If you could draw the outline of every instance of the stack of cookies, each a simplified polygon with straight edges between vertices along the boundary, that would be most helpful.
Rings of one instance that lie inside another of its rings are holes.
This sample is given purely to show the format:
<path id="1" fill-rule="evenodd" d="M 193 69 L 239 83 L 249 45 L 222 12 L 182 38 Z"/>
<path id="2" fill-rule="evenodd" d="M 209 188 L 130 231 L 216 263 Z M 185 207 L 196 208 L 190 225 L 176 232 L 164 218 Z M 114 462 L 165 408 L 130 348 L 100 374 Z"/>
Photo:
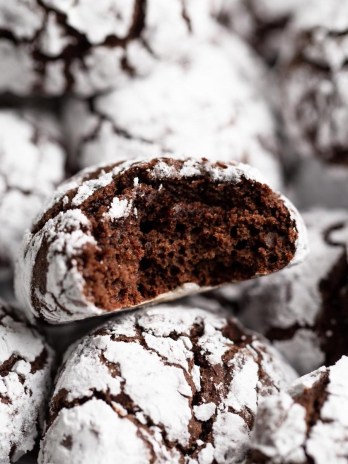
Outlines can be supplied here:
<path id="1" fill-rule="evenodd" d="M 136 0 L 124 2 L 117 0 L 0 0 L 0 463 L 43 464 L 240 464 L 307 464 L 348 463 L 348 343 L 345 332 L 348 327 L 348 139 L 345 129 L 348 118 L 348 96 L 345 87 L 348 52 L 348 0 L 289 0 L 280 4 L 279 0 Z"/>

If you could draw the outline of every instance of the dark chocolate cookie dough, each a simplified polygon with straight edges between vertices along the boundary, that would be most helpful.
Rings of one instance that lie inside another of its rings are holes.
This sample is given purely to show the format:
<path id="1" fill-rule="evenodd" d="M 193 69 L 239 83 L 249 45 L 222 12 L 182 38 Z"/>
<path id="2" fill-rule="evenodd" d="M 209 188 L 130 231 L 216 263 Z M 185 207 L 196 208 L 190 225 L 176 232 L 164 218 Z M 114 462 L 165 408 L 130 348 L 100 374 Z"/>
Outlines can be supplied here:
<path id="1" fill-rule="evenodd" d="M 291 269 L 284 270 L 276 274 L 257 281 L 247 287 L 240 297 L 241 317 L 245 325 L 266 335 L 301 374 L 305 374 L 322 365 L 330 365 L 348 353 L 348 342 L 347 338 L 348 322 L 348 212 L 341 210 L 331 210 L 317 209 L 303 214 L 304 221 L 307 227 L 310 252 L 306 261 Z"/>
<path id="2" fill-rule="evenodd" d="M 249 165 L 212 163 L 204 159 L 176 158 L 165 157 L 113 164 L 84 171 L 63 185 L 25 237 L 17 268 L 16 283 L 18 298 L 31 314 L 55 324 L 85 318 L 199 291 L 228 282 L 243 280 L 277 271 L 300 259 L 307 244 L 302 222 L 297 212 L 287 200 L 271 190 Z"/>

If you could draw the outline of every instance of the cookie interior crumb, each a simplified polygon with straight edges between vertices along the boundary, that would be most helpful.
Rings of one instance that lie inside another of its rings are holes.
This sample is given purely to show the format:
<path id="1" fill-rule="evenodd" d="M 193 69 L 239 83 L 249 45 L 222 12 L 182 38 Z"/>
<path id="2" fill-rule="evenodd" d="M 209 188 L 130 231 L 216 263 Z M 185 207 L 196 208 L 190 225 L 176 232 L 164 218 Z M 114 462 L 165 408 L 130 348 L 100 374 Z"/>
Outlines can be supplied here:
<path id="1" fill-rule="evenodd" d="M 97 306 L 109 310 L 135 305 L 174 290 L 186 283 L 195 283 L 202 287 L 216 286 L 228 282 L 245 280 L 260 274 L 267 274 L 285 267 L 294 256 L 297 233 L 288 210 L 281 200 L 268 186 L 243 178 L 237 182 L 214 182 L 207 173 L 190 179 L 186 177 L 158 179 L 152 175 L 148 165 L 133 167 L 105 187 L 97 190 L 81 205 L 81 211 L 91 220 L 93 234 L 98 245 L 87 244 L 77 259 L 79 269 L 86 283 L 84 288 L 85 296 Z M 37 268 L 45 269 L 46 253 L 44 246 L 38 255 Z M 45 272 L 36 272 L 35 286 L 45 288 Z M 55 212 L 50 210 L 36 228 L 37 231 Z"/>

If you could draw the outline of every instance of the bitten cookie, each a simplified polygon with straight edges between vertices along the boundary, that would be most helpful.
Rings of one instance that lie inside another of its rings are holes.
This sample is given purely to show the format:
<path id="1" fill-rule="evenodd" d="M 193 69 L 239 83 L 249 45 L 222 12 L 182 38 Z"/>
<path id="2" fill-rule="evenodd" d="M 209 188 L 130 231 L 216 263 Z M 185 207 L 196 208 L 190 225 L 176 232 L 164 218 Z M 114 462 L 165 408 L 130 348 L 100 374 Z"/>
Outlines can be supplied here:
<path id="1" fill-rule="evenodd" d="M 240 298 L 241 313 L 240 317 L 247 326 L 259 331 L 269 338 L 300 373 L 307 373 L 323 364 L 329 365 L 334 363 L 343 355 L 348 353 L 347 331 L 348 327 L 348 252 L 348 212 L 344 211 L 314 210 L 303 215 L 308 231 L 308 239 L 310 246 L 310 252 L 308 258 L 296 268 L 286 270 L 248 285 Z"/>
<path id="2" fill-rule="evenodd" d="M 304 3 L 304 0 L 218 0 L 211 0 L 213 7 L 213 12 L 221 22 L 237 33 L 246 40 L 271 63 L 275 61 L 280 51 L 284 36 L 284 29 L 286 25 L 290 20 L 298 7 Z"/>
<path id="3" fill-rule="evenodd" d="M 121 84 L 128 75 L 147 74 L 158 59 L 168 58 L 175 54 L 178 43 L 187 41 L 198 28 L 203 33 L 209 22 L 208 0 L 129 0 L 125 2 L 118 0 L 10 0 L 0 0 L 0 61 L 2 65 L 0 80 L 0 92 L 8 92 L 18 95 L 42 94 L 50 96 L 57 96 L 69 92 L 85 96 L 103 92 Z"/>
<path id="4" fill-rule="evenodd" d="M 13 110 L 0 110 L 0 256 L 0 276 L 10 272 L 20 245 L 25 229 L 31 226 L 31 222 L 42 206 L 46 196 L 52 194 L 57 184 L 64 180 L 65 162 L 65 155 L 62 145 L 62 137 L 57 123 L 52 116 L 47 113 L 40 113 L 30 110 L 21 112 Z"/>
<path id="5" fill-rule="evenodd" d="M 251 442 L 252 452 L 247 464 L 267 463 L 272 464 L 346 464 L 348 460 L 348 423 L 347 419 L 348 403 L 348 358 L 344 356 L 333 366 L 327 368 L 323 367 L 314 372 L 299 379 L 293 384 L 287 393 L 284 392 L 266 399 L 262 401 L 259 407 Z"/>
<path id="6" fill-rule="evenodd" d="M 235 160 L 247 163 L 260 169 L 275 189 L 281 189 L 281 171 L 273 117 L 269 106 L 264 97 L 262 82 L 266 74 L 260 62 L 240 39 L 229 35 L 218 27 L 212 37 L 204 42 L 191 42 L 182 49 L 178 58 L 169 62 L 160 62 L 148 77 L 130 79 L 127 85 L 111 93 L 86 101 L 71 98 L 65 105 L 64 118 L 71 151 L 79 167 L 87 167 L 100 162 L 110 162 L 142 156 L 171 153 L 201 157 L 203 153 L 209 160 L 228 161 Z"/>
<path id="7" fill-rule="evenodd" d="M 347 61 L 348 57 L 348 4 L 348 0 L 318 1 L 313 0 L 299 9 L 289 29 L 283 55 L 279 68 L 279 78 L 281 95 L 280 105 L 285 125 L 285 132 L 290 144 L 290 151 L 297 166 L 299 162 L 296 157 L 303 158 L 295 184 L 297 195 L 296 202 L 304 207 L 315 204 L 320 205 L 347 207 L 348 181 L 348 137 L 346 128 L 348 123 Z"/>
<path id="8" fill-rule="evenodd" d="M 44 401 L 48 395 L 48 391 L 50 384 L 53 359 L 51 350 L 36 331 L 17 318 L 11 309 L 0 300 L 0 462 L 4 464 L 17 461 L 20 457 L 34 448 L 35 443 L 44 411 Z"/>
<path id="9" fill-rule="evenodd" d="M 250 166 L 239 164 L 211 163 L 205 159 L 177 158 L 164 157 L 145 160 L 118 163 L 83 171 L 62 186 L 25 237 L 17 267 L 16 282 L 17 296 L 29 313 L 54 324 L 86 318 L 165 299 L 173 299 L 185 294 L 197 292 L 232 281 L 240 281 L 273 272 L 299 260 L 305 251 L 306 236 L 301 218 L 291 204 L 268 187 Z"/>
<path id="10" fill-rule="evenodd" d="M 248 449 L 249 437 L 258 403 L 261 398 L 278 392 L 297 376 L 265 341 L 246 331 L 234 320 L 199 309 L 184 307 L 159 306 L 153 309 L 124 316 L 110 322 L 82 340 L 68 355 L 58 376 L 50 406 L 46 432 L 41 443 L 39 460 L 40 464 L 60 464 L 64 462 L 106 464 L 118 462 L 133 463 L 235 463 L 241 462 Z"/>

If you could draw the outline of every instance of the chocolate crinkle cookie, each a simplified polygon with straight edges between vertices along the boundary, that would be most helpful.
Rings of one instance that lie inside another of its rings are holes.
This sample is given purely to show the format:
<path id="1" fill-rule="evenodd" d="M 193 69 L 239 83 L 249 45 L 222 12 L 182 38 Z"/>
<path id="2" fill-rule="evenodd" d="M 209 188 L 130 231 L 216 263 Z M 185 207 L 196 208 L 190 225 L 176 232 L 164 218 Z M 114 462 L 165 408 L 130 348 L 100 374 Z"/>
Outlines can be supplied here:
<path id="1" fill-rule="evenodd" d="M 224 24 L 242 37 L 252 45 L 268 62 L 273 63 L 278 56 L 283 41 L 284 29 L 299 6 L 309 1 L 307 0 L 211 0 L 213 13 L 223 25 Z"/>
<path id="2" fill-rule="evenodd" d="M 345 355 L 334 365 L 330 367 L 324 367 L 295 381 L 288 391 L 263 400 L 259 407 L 252 436 L 252 452 L 247 464 L 326 464 L 330 463 L 343 464 L 348 463 L 348 423 L 347 419 L 348 403 L 348 359 Z"/>
<path id="3" fill-rule="evenodd" d="M 290 137 L 294 151 L 305 156 L 317 157 L 325 162 L 347 165 L 348 161 L 348 135 L 346 129 L 348 117 L 347 65 L 348 51 L 346 45 L 348 41 L 348 0 L 318 1 L 313 0 L 299 10 L 290 27 L 282 61 L 279 71 L 282 94 L 281 106 L 288 136 Z"/>
<path id="4" fill-rule="evenodd" d="M 18 319 L 13 310 L 0 300 L 0 463 L 5 464 L 16 461 L 23 455 L 33 449 L 38 435 L 45 408 L 44 401 L 48 395 L 51 378 L 51 370 L 53 362 L 52 350 L 47 346 L 39 334 L 25 323 Z"/>
<path id="5" fill-rule="evenodd" d="M 33 219 L 41 208 L 47 195 L 51 195 L 57 185 L 64 179 L 65 169 L 65 153 L 62 146 L 62 138 L 57 121 L 48 113 L 39 113 L 33 110 L 9 110 L 1 109 L 0 114 L 0 262 L 0 278 L 7 276 L 11 271 L 21 241 L 26 228 L 30 227 Z"/>
<path id="6" fill-rule="evenodd" d="M 223 29 L 217 27 L 214 34 L 203 43 L 190 42 L 171 63 L 160 61 L 148 77 L 132 77 L 126 85 L 110 93 L 88 100 L 71 99 L 65 104 L 64 117 L 71 153 L 79 167 L 87 167 L 100 162 L 110 162 L 142 156 L 173 153 L 201 157 L 203 153 L 210 160 L 228 161 L 237 160 L 255 166 L 264 174 L 275 189 L 281 189 L 281 171 L 274 122 L 271 110 L 264 97 L 263 83 L 266 73 L 259 60 L 238 37 L 227 34 Z"/>
<path id="7" fill-rule="evenodd" d="M 50 96 L 57 96 L 69 92 L 85 95 L 90 95 L 107 90 L 121 84 L 127 75 L 146 74 L 158 59 L 169 57 L 175 52 L 178 43 L 187 41 L 196 31 L 203 34 L 206 27 L 209 28 L 208 0 L 129 0 L 125 1 L 115 0 L 0 0 L 0 61 L 2 65 L 2 72 L 0 78 L 0 91 L 19 95 L 42 94 Z"/>
<path id="8" fill-rule="evenodd" d="M 288 157 L 293 159 L 294 167 L 297 172 L 294 180 L 295 202 L 305 209 L 313 205 L 332 207 L 348 207 L 348 137 L 346 129 L 348 122 L 347 62 L 348 56 L 348 0 L 318 1 L 313 0 L 299 9 L 287 33 L 287 38 L 279 68 L 280 100 L 279 104 L 284 121 L 285 133 L 289 143 Z"/>
<path id="9" fill-rule="evenodd" d="M 85 338 L 69 352 L 57 379 L 48 414 L 47 429 L 41 442 L 39 460 L 40 464 L 82 463 L 107 464 L 116 462 L 135 463 L 179 463 L 230 464 L 242 462 L 248 449 L 249 437 L 259 400 L 283 389 L 297 376 L 265 341 L 241 328 L 235 320 L 225 318 L 223 314 L 213 314 L 203 310 L 185 307 L 159 306 L 144 312 L 138 312 L 115 319 Z"/>
<path id="10" fill-rule="evenodd" d="M 241 319 L 247 326 L 264 334 L 284 355 L 300 373 L 307 373 L 323 364 L 330 365 L 337 361 L 343 355 L 348 353 L 348 342 L 347 338 L 348 322 L 348 212 L 336 210 L 318 210 L 305 213 L 303 217 L 307 227 L 310 250 L 308 258 L 298 266 L 254 282 L 246 287 L 245 291 L 239 296 L 240 302 Z"/>
<path id="11" fill-rule="evenodd" d="M 270 188 L 249 165 L 212 163 L 205 159 L 177 158 L 164 157 L 145 160 L 118 163 L 86 170 L 62 185 L 24 239 L 17 268 L 16 283 L 17 296 L 30 314 L 55 324 L 86 318 L 165 299 L 170 299 L 233 281 L 241 281 L 260 275 L 265 275 L 301 260 L 306 251 L 306 236 L 302 219 L 290 203 Z"/>

